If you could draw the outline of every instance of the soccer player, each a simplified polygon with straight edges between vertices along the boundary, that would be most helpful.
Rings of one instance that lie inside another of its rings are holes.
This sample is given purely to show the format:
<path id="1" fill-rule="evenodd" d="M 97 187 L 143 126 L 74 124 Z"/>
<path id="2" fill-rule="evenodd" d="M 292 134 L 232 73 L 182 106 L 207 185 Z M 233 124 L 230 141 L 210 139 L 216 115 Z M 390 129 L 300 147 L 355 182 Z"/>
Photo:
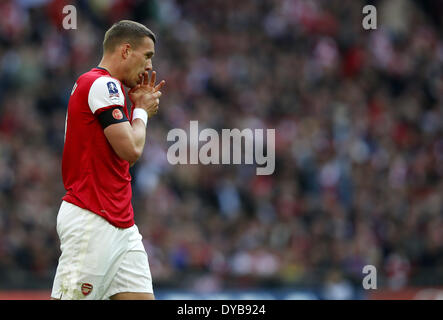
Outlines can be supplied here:
<path id="1" fill-rule="evenodd" d="M 153 70 L 149 80 L 148 71 L 152 69 L 152 58 L 154 54 L 156 37 L 146 26 L 133 21 L 123 20 L 113 25 L 105 34 L 103 45 L 103 56 L 99 66 L 80 76 L 73 87 L 67 111 L 62 167 L 62 176 L 66 192 L 57 216 L 57 230 L 61 245 L 61 252 L 51 295 L 51 299 L 154 299 L 151 276 L 147 254 L 142 243 L 142 238 L 135 224 L 131 199 L 132 195 L 129 169 L 141 156 L 144 148 L 147 122 L 158 110 L 163 81 L 156 85 L 156 74 Z M 128 96 L 132 103 L 132 116 L 128 112 L 123 85 L 129 88 Z"/>

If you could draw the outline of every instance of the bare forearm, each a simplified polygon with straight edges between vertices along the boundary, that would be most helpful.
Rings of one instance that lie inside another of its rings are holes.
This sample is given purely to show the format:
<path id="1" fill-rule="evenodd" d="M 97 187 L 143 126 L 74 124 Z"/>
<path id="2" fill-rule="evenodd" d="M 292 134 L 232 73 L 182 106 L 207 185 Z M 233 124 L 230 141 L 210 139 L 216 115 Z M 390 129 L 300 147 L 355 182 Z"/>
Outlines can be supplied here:
<path id="1" fill-rule="evenodd" d="M 134 119 L 132 123 L 132 130 L 133 140 L 135 152 L 138 156 L 137 155 L 137 159 L 130 161 L 129 162 L 131 166 L 136 162 L 141 155 L 142 155 L 145 143 L 146 137 L 146 128 L 144 122 L 140 119 Z"/>
<path id="2" fill-rule="evenodd" d="M 132 123 L 132 129 L 134 140 L 134 144 L 137 151 L 142 152 L 144 147 L 146 136 L 146 129 L 145 125 L 141 119 L 135 119 Z"/>

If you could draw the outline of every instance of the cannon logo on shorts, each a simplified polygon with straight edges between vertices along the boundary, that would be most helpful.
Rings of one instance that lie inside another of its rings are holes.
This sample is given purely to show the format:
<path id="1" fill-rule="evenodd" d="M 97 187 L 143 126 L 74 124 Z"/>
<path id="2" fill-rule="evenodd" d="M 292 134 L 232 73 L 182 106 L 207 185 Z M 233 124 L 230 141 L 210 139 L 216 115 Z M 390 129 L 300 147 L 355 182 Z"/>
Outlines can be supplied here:
<path id="1" fill-rule="evenodd" d="M 88 283 L 83 283 L 81 286 L 81 291 L 84 296 L 86 296 L 90 294 L 93 288 L 93 285 Z"/>

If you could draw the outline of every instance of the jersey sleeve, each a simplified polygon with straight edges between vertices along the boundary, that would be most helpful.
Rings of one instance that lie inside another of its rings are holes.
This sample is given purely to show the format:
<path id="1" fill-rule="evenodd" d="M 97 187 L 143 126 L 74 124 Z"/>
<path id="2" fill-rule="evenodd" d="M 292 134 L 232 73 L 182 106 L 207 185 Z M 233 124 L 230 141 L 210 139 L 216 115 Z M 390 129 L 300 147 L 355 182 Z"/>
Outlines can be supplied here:
<path id="1" fill-rule="evenodd" d="M 108 77 L 98 77 L 93 83 L 90 88 L 88 98 L 88 103 L 92 113 L 94 114 L 99 113 L 104 110 L 111 106 L 125 106 L 125 97 L 123 93 L 119 82 L 115 79 Z"/>

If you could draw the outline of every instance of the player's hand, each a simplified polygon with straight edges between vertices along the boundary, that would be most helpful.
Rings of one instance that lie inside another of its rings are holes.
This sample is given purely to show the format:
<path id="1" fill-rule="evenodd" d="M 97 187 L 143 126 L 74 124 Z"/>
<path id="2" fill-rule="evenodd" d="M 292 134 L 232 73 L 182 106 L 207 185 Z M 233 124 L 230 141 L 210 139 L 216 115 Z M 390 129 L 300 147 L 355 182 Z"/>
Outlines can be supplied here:
<path id="1" fill-rule="evenodd" d="M 164 86 L 166 80 L 162 80 L 159 84 L 155 85 L 156 79 L 156 72 L 152 71 L 150 80 L 147 70 L 143 75 L 140 76 L 141 83 L 131 89 L 128 93 L 130 99 L 134 106 L 145 109 L 148 113 L 148 117 L 150 117 L 158 112 L 159 103 L 159 99 L 161 95 L 160 89 Z"/>

